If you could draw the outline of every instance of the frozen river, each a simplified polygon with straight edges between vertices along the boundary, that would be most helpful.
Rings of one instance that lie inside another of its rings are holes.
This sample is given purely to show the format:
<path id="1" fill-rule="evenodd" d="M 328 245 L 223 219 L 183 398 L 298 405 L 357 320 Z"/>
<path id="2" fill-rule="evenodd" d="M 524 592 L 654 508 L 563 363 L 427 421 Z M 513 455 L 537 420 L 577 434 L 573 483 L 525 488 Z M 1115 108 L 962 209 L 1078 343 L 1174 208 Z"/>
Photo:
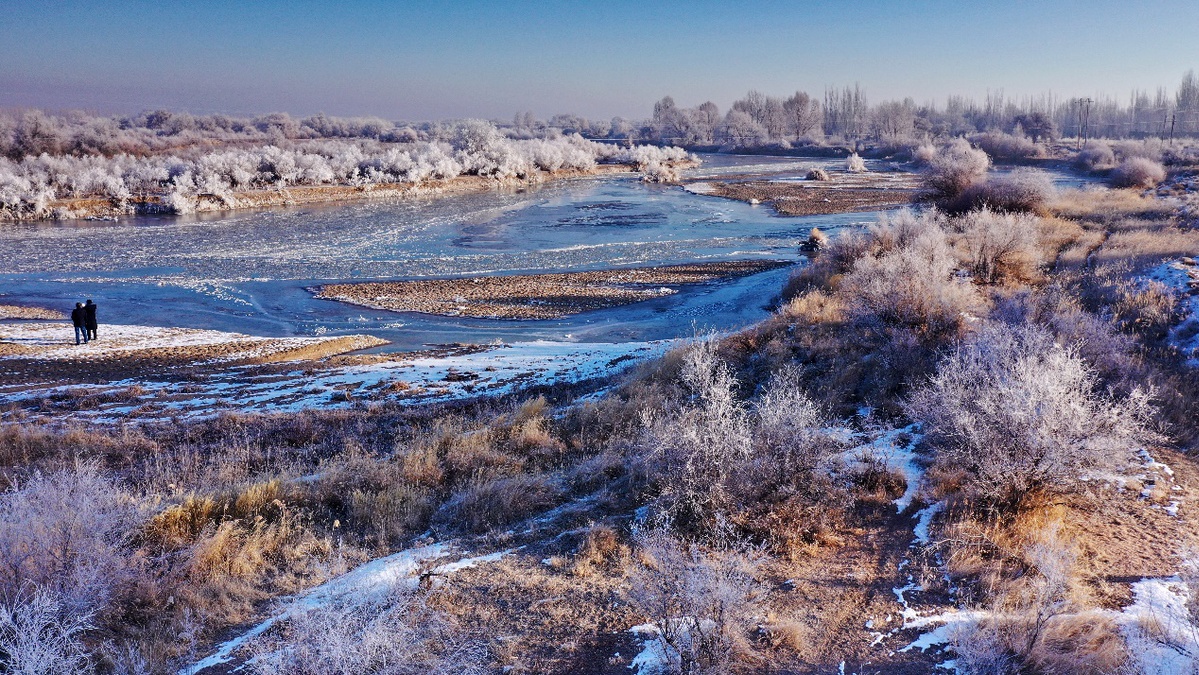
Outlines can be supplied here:
<path id="1" fill-rule="evenodd" d="M 691 194 L 680 188 L 643 184 L 630 175 L 557 182 L 523 190 L 413 201 L 367 202 L 180 218 L 132 218 L 116 222 L 39 223 L 0 227 L 0 302 L 17 301 L 65 309 L 88 296 L 101 305 L 101 322 L 206 328 L 273 336 L 368 333 L 390 340 L 401 350 L 448 342 L 522 341 L 536 339 L 605 342 L 660 339 L 689 335 L 698 330 L 734 328 L 761 319 L 789 273 L 786 268 L 726 283 L 684 289 L 676 295 L 620 308 L 586 313 L 560 320 L 512 321 L 440 317 L 372 310 L 312 298 L 306 288 L 330 281 L 402 279 L 494 273 L 544 272 L 736 259 L 798 259 L 797 248 L 814 225 L 828 232 L 873 221 L 877 214 L 863 213 L 795 218 L 776 217 L 768 207 Z M 802 175 L 810 167 L 841 162 L 787 158 L 712 156 L 693 175 L 776 173 Z"/>

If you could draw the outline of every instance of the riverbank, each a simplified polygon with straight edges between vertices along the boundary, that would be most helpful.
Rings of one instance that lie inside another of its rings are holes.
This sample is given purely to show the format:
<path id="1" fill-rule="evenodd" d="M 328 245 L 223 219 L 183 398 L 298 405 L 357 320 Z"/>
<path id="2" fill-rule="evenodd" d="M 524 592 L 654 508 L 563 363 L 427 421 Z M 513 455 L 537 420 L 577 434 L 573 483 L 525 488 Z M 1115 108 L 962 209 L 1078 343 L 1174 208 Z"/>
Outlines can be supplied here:
<path id="1" fill-rule="evenodd" d="M 93 384 L 153 377 L 182 381 L 201 371 L 227 369 L 233 366 L 258 365 L 296 361 L 311 361 L 382 345 L 388 342 L 369 335 L 317 337 L 263 337 L 209 330 L 102 324 L 96 340 L 76 346 L 70 323 L 54 321 L 23 321 L 18 323 L 0 323 L 0 392 L 24 391 L 30 383 L 57 385 L 85 382 Z"/>
<path id="2" fill-rule="evenodd" d="M 590 169 L 570 169 L 555 171 L 538 171 L 524 178 L 497 178 L 489 176 L 465 175 L 442 179 L 430 179 L 416 183 L 394 183 L 355 185 L 326 185 L 282 187 L 270 190 L 253 190 L 204 193 L 194 196 L 144 195 L 126 199 L 106 198 L 78 198 L 51 201 L 44 217 L 16 219 L 0 210 L 0 221 L 17 222 L 27 220 L 113 220 L 123 217 L 153 215 L 177 215 L 193 213 L 209 213 L 366 200 L 398 200 L 421 199 L 479 193 L 497 190 L 519 190 L 548 182 L 636 172 L 636 167 L 629 164 L 598 164 Z M 698 164 L 694 162 L 675 163 L 671 168 L 685 168 Z"/>
<path id="3" fill-rule="evenodd" d="M 469 277 L 449 279 L 333 284 L 316 288 L 316 298 L 335 300 L 369 308 L 400 312 L 417 312 L 447 316 L 506 319 L 554 319 L 584 312 L 621 306 L 674 294 L 677 290 L 668 286 L 699 284 L 742 277 L 789 265 L 788 261 L 752 260 L 548 274 Z"/>

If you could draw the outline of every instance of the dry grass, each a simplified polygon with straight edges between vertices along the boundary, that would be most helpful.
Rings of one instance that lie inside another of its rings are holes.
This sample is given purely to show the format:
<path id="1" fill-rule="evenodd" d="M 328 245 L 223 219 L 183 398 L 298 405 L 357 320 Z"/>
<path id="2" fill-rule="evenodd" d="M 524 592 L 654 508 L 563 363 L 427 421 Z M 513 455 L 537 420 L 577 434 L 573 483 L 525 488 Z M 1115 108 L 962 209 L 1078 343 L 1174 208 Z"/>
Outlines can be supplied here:
<path id="1" fill-rule="evenodd" d="M 1099 389 L 1119 399 L 1147 381 L 1159 386 L 1159 413 L 1175 439 L 1199 438 L 1199 381 L 1154 342 L 1174 320 L 1166 294 L 1129 282 L 1130 271 L 1197 243 L 1159 204 L 1126 191 L 1094 191 L 1059 198 L 1051 215 L 1026 222 L 1021 257 L 995 257 L 969 280 L 961 276 L 983 253 L 966 220 L 898 215 L 859 236 L 838 238 L 795 275 L 779 312 L 761 325 L 709 345 L 703 359 L 684 349 L 638 368 L 603 397 L 570 406 L 571 390 L 547 391 L 547 397 L 406 410 L 379 409 L 257 417 L 230 415 L 203 422 L 113 430 L 22 423 L 0 426 L 0 459 L 8 485 L 26 485 L 34 473 L 73 469 L 79 456 L 99 463 L 142 508 L 115 549 L 123 581 L 110 587 L 89 637 L 111 641 L 110 663 L 146 661 L 150 672 L 172 672 L 234 627 L 259 619 L 270 599 L 301 591 L 362 561 L 402 549 L 428 530 L 483 549 L 526 547 L 496 563 L 456 573 L 421 601 L 418 615 L 450 627 L 449 642 L 485 644 L 486 668 L 525 672 L 622 672 L 642 646 L 627 630 L 681 606 L 711 612 L 713 598 L 740 602 L 695 661 L 728 671 L 822 672 L 869 663 L 899 673 L 929 672 L 932 656 L 904 651 L 881 658 L 862 622 L 895 614 L 894 593 L 912 575 L 927 582 L 919 598 L 930 609 L 961 601 L 1001 616 L 959 641 L 959 664 L 1004 662 L 1029 672 L 1113 672 L 1125 658 L 1119 632 L 1092 610 L 1127 602 L 1127 578 L 1173 573 L 1172 545 L 1189 539 L 1197 524 L 1184 507 L 1177 519 L 1158 509 L 1174 494 L 1160 477 L 1147 500 L 1088 481 L 1064 495 L 1033 488 L 1014 509 L 989 509 L 960 465 L 936 462 L 921 497 L 946 502 L 929 549 L 912 548 L 911 518 L 894 510 L 905 480 L 880 462 L 848 462 L 839 441 L 820 432 L 832 422 L 860 429 L 856 411 L 863 403 L 875 406 L 870 423 L 909 422 L 901 404 L 982 321 L 1037 328 L 1086 362 Z M 300 639 L 319 657 L 350 658 L 334 642 L 410 636 L 402 620 L 383 625 L 354 613 L 281 626 L 271 639 Z M 644 505 L 650 517 L 673 516 L 670 543 L 655 554 L 631 535 L 633 514 Z M 1199 473 L 1184 458 L 1152 451 L 1174 465 L 1186 504 Z M 750 552 L 761 559 L 748 575 L 727 563 Z M 949 571 L 960 596 L 947 597 L 941 572 Z"/>
<path id="2" fill-rule="evenodd" d="M 1166 260 L 1187 256 L 1199 255 L 1199 230 L 1160 226 L 1154 229 L 1131 229 L 1113 232 L 1099 249 L 1095 251 L 1092 257 L 1092 264 L 1097 265 L 1119 262 L 1127 263 L 1132 269 L 1138 271 Z"/>
<path id="3" fill-rule="evenodd" d="M 1130 219 L 1159 220 L 1173 218 L 1174 210 L 1171 206 L 1160 201 L 1133 191 L 1125 190 L 1064 190 L 1057 197 L 1049 206 L 1049 212 L 1060 217 L 1085 223 L 1092 223 L 1104 226 Z"/>

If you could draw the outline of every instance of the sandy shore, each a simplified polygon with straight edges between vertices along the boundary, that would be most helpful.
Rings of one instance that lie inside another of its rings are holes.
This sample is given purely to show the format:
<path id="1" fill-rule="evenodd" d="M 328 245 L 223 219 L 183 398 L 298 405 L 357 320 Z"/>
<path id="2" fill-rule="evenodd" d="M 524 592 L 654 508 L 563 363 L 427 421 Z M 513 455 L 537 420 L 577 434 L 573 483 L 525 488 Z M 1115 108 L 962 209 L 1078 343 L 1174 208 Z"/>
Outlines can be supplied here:
<path id="1" fill-rule="evenodd" d="M 5 304 L 0 304 L 0 319 L 46 320 L 62 320 L 67 318 L 66 314 L 56 310 L 40 307 Z"/>
<path id="2" fill-rule="evenodd" d="M 82 354 L 84 346 L 66 351 L 58 338 L 47 344 L 43 336 L 27 333 L 6 337 L 0 345 L 18 344 L 28 351 L 0 356 L 0 423 L 23 420 L 120 424 L 213 416 L 225 412 L 274 414 L 310 409 L 338 409 L 366 405 L 415 405 L 511 394 L 533 387 L 567 385 L 605 377 L 669 350 L 673 341 L 586 344 L 542 341 L 499 345 L 446 345 L 419 353 L 350 354 L 344 352 L 382 342 L 366 335 L 335 338 L 258 338 L 228 333 L 124 326 L 141 337 L 113 337 L 109 347 L 102 340 L 87 346 L 104 356 L 89 359 Z"/>
<path id="3" fill-rule="evenodd" d="M 385 344 L 385 340 L 366 335 L 331 337 L 261 337 L 207 330 L 102 324 L 98 332 L 99 339 L 75 346 L 72 326 L 66 322 L 0 323 L 0 390 L 30 382 L 101 382 L 173 373 L 181 376 L 191 369 L 318 359 Z"/>
<path id="4" fill-rule="evenodd" d="M 316 297 L 340 301 L 376 309 L 455 316 L 510 319 L 551 319 L 594 310 L 615 307 L 673 294 L 678 291 L 670 286 L 695 284 L 750 275 L 790 264 L 784 261 L 764 261 L 756 260 L 549 274 L 471 277 L 465 278 L 325 285 L 316 290 Z"/>
<path id="5" fill-rule="evenodd" d="M 216 212 L 372 199 L 413 199 L 483 192 L 493 190 L 518 189 L 551 181 L 633 172 L 635 167 L 622 164 L 601 164 L 590 170 L 566 170 L 554 172 L 540 172 L 526 179 L 500 180 L 492 177 L 468 175 L 445 179 L 431 179 L 418 184 L 404 183 L 380 184 L 359 186 L 331 185 L 285 187 L 272 190 L 243 191 L 220 195 L 206 194 L 190 198 L 182 212 Z M 50 204 L 49 217 L 55 219 L 114 219 L 122 216 L 175 214 L 181 212 L 168 204 L 164 195 L 148 195 L 125 200 L 86 198 L 57 200 Z"/>
<path id="6" fill-rule="evenodd" d="M 770 204 L 780 215 L 795 216 L 818 215 L 881 210 L 905 206 L 911 203 L 917 188 L 917 175 L 903 172 L 868 172 L 859 174 L 833 173 L 830 181 L 758 180 L 713 182 L 708 181 L 691 185 L 692 192 L 753 203 Z"/>

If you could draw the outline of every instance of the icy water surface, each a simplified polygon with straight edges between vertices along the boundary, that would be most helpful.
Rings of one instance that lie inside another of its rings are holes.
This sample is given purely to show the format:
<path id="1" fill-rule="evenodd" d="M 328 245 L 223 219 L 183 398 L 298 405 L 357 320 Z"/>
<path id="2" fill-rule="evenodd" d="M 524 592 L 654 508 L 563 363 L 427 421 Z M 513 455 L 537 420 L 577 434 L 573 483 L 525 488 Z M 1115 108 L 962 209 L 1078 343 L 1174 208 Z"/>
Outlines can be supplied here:
<path id="1" fill-rule="evenodd" d="M 102 322 L 207 328 L 277 336 L 367 332 L 395 342 L 394 348 L 409 349 L 432 343 L 530 340 L 625 341 L 678 337 L 699 330 L 732 328 L 759 320 L 789 273 L 786 268 L 730 282 L 691 288 L 658 300 L 551 321 L 510 321 L 436 317 L 371 310 L 312 298 L 306 288 L 330 281 L 382 280 L 489 273 L 543 272 L 750 258 L 798 259 L 797 248 L 814 225 L 828 232 L 873 221 L 877 215 L 864 213 L 796 218 L 776 217 L 770 208 L 691 194 L 680 188 L 641 184 L 633 175 L 558 182 L 532 189 L 412 201 L 368 202 L 181 218 L 132 218 L 113 223 L 57 223 L 8 226 L 0 229 L 0 301 L 18 301 L 66 309 L 88 296 L 99 302 Z M 693 173 L 706 178 L 731 173 L 804 172 L 813 165 L 840 165 L 836 161 L 787 158 L 716 156 Z"/>

